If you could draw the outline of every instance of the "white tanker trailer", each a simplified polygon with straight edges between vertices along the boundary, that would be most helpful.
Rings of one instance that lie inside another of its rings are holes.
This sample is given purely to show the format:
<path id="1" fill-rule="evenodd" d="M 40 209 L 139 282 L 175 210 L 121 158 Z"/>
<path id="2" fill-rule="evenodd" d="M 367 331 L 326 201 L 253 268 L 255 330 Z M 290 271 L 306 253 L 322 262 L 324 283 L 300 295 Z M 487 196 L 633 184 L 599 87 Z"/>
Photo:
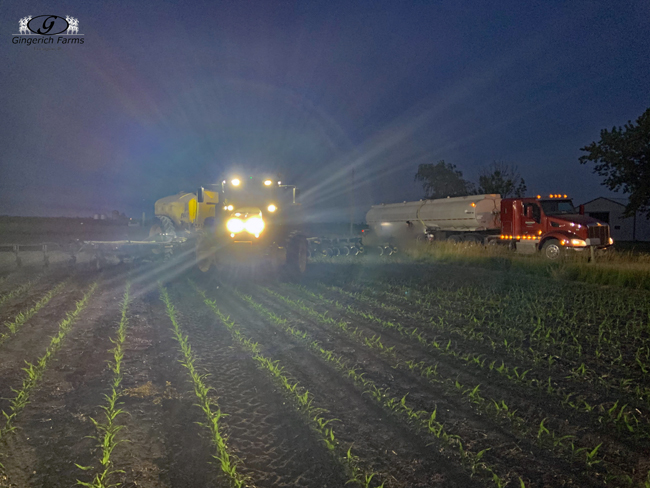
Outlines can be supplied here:
<path id="1" fill-rule="evenodd" d="M 497 194 L 484 194 L 450 198 L 377 205 L 371 207 L 366 216 L 366 221 L 369 228 L 363 232 L 363 246 L 381 247 L 386 250 L 402 247 L 416 241 L 435 240 L 448 240 L 458 242 L 484 242 L 490 236 L 498 236 L 501 228 L 500 214 L 501 196 Z"/>

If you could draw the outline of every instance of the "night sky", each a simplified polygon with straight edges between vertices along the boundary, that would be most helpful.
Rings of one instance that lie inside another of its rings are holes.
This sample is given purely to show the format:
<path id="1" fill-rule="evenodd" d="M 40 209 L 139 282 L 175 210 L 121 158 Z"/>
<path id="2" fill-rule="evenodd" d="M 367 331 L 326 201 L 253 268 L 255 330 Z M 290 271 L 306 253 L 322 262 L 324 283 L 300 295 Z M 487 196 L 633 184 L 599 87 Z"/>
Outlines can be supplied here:
<path id="1" fill-rule="evenodd" d="M 304 207 L 313 220 L 347 220 L 351 172 L 353 168 L 358 221 L 373 203 L 420 199 L 424 191 L 413 180 L 418 165 L 443 160 L 457 165 L 468 179 L 476 181 L 481 168 L 496 160 L 517 164 L 531 193 L 569 193 L 577 204 L 599 196 L 623 196 L 606 191 L 589 167 L 578 164 L 579 148 L 599 138 L 599 131 L 637 118 L 650 104 L 650 1 L 412 1 L 308 1 L 292 2 L 260 1 L 174 2 L 162 0 L 94 2 L 3 2 L 0 58 L 0 215 L 86 216 L 115 209 L 133 216 L 152 212 L 155 199 L 217 181 L 226 170 L 280 172 L 284 182 L 300 185 Z M 47 52 L 11 42 L 20 18 L 45 14 L 76 17 L 85 43 Z"/>

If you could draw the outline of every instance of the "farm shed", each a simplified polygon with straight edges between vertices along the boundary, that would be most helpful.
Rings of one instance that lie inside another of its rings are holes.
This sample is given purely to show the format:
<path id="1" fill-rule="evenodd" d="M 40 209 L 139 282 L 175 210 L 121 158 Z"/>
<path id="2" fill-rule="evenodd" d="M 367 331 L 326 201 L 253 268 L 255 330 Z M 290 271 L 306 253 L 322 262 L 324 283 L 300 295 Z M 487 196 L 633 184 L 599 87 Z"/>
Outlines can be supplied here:
<path id="1" fill-rule="evenodd" d="M 628 199 L 599 197 L 584 204 L 585 214 L 609 224 L 612 238 L 616 241 L 650 241 L 650 221 L 646 219 L 645 215 L 638 212 L 633 216 L 624 218 L 623 215 Z"/>

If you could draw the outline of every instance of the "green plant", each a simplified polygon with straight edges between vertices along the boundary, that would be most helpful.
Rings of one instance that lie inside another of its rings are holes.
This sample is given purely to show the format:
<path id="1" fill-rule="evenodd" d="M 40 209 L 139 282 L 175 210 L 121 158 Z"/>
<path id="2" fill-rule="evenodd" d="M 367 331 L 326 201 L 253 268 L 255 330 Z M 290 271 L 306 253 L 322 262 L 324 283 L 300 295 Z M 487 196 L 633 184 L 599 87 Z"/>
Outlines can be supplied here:
<path id="1" fill-rule="evenodd" d="M 121 363 L 124 355 L 123 346 L 126 336 L 128 321 L 127 315 L 130 298 L 130 283 L 127 283 L 121 305 L 121 316 L 115 339 L 110 339 L 114 346 L 110 351 L 113 355 L 113 359 L 109 363 L 109 368 L 113 373 L 110 394 L 103 394 L 107 404 L 100 406 L 103 411 L 104 417 L 103 422 L 90 418 L 98 433 L 91 438 L 95 440 L 101 452 L 98 468 L 91 482 L 77 481 L 78 485 L 90 488 L 110 488 L 118 485 L 118 483 L 110 483 L 111 475 L 125 472 L 121 470 L 113 469 L 111 458 L 112 453 L 118 444 L 125 441 L 117 439 L 117 434 L 125 427 L 116 423 L 116 418 L 125 411 L 118 407 L 120 395 L 119 390 L 122 382 Z M 94 470 L 93 466 L 83 466 L 76 464 L 78 468 L 84 471 Z"/>

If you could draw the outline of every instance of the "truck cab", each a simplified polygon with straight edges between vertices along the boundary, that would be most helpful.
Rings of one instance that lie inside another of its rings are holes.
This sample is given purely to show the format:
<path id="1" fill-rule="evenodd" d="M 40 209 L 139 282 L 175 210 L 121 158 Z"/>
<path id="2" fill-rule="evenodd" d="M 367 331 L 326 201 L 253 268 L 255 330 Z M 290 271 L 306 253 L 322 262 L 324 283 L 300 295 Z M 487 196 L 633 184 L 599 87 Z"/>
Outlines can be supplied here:
<path id="1" fill-rule="evenodd" d="M 517 252 L 530 253 L 541 251 L 545 257 L 551 260 L 559 259 L 565 250 L 582 251 L 590 247 L 597 248 L 605 248 L 613 244 L 608 225 L 588 216 L 582 215 L 580 211 L 574 207 L 567 195 L 552 194 L 547 197 L 539 195 L 535 198 L 507 198 L 501 200 L 501 232 L 500 239 L 515 248 Z"/>

